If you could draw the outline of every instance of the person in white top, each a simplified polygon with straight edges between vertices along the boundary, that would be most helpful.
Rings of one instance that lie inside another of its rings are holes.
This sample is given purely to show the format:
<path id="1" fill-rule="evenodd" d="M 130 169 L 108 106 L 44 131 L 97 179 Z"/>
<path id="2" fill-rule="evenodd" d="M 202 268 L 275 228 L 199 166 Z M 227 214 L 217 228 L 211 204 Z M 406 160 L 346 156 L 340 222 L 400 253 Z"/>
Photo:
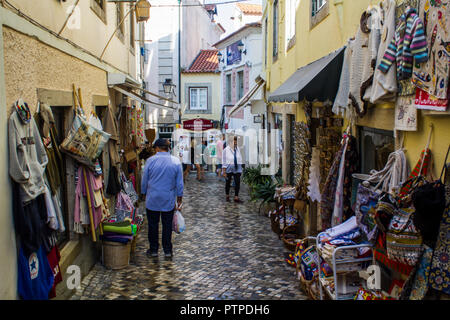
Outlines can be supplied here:
<path id="1" fill-rule="evenodd" d="M 226 180 L 225 193 L 226 191 L 226 201 L 229 202 L 230 198 L 229 196 L 231 184 L 231 180 L 234 176 L 235 188 L 235 193 L 234 202 L 240 203 L 244 202 L 239 199 L 240 181 L 240 177 L 242 173 L 242 158 L 241 153 L 238 147 L 237 140 L 237 136 L 235 136 L 230 138 L 226 148 L 223 150 L 222 159 L 222 173 Z"/>

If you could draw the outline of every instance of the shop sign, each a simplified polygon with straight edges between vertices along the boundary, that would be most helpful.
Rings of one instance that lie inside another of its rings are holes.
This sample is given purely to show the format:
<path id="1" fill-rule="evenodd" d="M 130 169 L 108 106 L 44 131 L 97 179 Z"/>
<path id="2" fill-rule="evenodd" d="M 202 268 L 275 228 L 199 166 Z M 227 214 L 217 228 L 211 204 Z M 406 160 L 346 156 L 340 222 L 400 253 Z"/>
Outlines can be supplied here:
<path id="1" fill-rule="evenodd" d="M 238 45 L 239 41 L 238 41 L 227 47 L 227 65 L 231 65 L 238 61 L 241 61 L 241 52 L 238 48 Z"/>
<path id="2" fill-rule="evenodd" d="M 425 91 L 418 88 L 416 90 L 416 95 L 415 104 L 418 110 L 419 109 L 441 111 L 445 112 L 447 109 L 448 103 L 448 99 L 439 99 L 434 97 L 430 95 Z"/>
<path id="3" fill-rule="evenodd" d="M 189 120 L 183 121 L 183 128 L 187 130 L 199 131 L 203 131 L 211 129 L 213 129 L 213 122 L 212 120 L 204 119 L 193 119 Z"/>

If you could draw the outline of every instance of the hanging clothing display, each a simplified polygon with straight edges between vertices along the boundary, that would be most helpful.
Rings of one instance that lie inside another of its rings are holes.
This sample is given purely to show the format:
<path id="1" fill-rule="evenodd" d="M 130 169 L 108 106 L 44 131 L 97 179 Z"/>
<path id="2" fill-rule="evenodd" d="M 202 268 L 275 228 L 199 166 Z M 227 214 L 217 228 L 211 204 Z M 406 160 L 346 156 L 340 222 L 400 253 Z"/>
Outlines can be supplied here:
<path id="1" fill-rule="evenodd" d="M 101 180 L 96 179 L 92 171 L 81 165 L 78 169 L 78 180 L 75 193 L 74 222 L 74 231 L 78 233 L 83 233 L 82 225 L 90 224 L 90 218 L 85 218 L 88 217 L 89 207 L 91 207 L 93 216 L 94 227 L 96 230 L 102 219 L 103 211 L 102 204 L 96 204 L 94 193 L 102 188 Z M 87 198 L 88 191 L 90 196 L 90 202 L 82 199 L 83 198 Z M 85 181 L 84 173 L 87 176 Z M 86 180 L 87 182 L 87 188 L 86 185 Z"/>
<path id="2" fill-rule="evenodd" d="M 414 64 L 413 75 L 412 81 L 418 87 L 434 97 L 441 99 L 447 99 L 448 91 L 449 74 L 450 42 L 450 6 L 439 1 L 425 0 L 420 1 L 419 13 L 420 17 L 424 23 L 424 29 L 428 45 L 429 60 L 426 63 Z"/>
<path id="3" fill-rule="evenodd" d="M 397 25 L 394 38 L 389 45 L 378 68 L 380 70 L 384 73 L 388 72 L 389 68 L 396 64 L 398 80 L 403 80 L 411 78 L 413 65 L 414 63 L 419 64 L 428 61 L 427 41 L 425 35 L 423 23 L 414 8 L 409 8 L 401 17 L 398 25 Z"/>
<path id="4" fill-rule="evenodd" d="M 18 263 L 18 292 L 21 298 L 25 300 L 48 300 L 49 294 L 54 282 L 54 278 L 53 273 L 45 253 L 41 246 L 39 249 L 27 255 L 21 247 L 19 252 Z"/>
<path id="5" fill-rule="evenodd" d="M 353 49 L 355 41 L 350 38 L 347 43 L 346 48 L 344 53 L 344 57 L 341 74 L 338 90 L 333 105 L 332 109 L 333 113 L 338 115 L 340 114 L 348 116 L 348 112 L 350 88 L 350 75 L 351 61 Z"/>
<path id="6" fill-rule="evenodd" d="M 380 39 L 380 29 L 379 25 L 380 17 L 378 7 L 374 6 L 370 11 L 364 11 L 361 17 L 359 27 L 355 39 L 354 45 L 352 45 L 352 51 L 350 69 L 350 96 L 351 104 L 360 117 L 364 116 L 367 111 L 368 105 L 363 99 L 367 89 L 372 83 Z"/>
<path id="7" fill-rule="evenodd" d="M 21 195 L 20 197 L 24 203 L 33 200 L 45 191 L 43 174 L 48 161 L 47 155 L 41 139 L 37 125 L 32 117 L 27 104 L 22 101 L 16 101 L 15 105 L 15 109 L 10 116 L 8 124 L 9 140 L 9 172 L 12 179 L 20 184 Z"/>
<path id="8" fill-rule="evenodd" d="M 62 156 L 58 147 L 58 134 L 56 130 L 53 113 L 49 105 L 45 103 L 40 103 L 38 106 L 38 110 L 35 115 L 35 120 L 42 138 L 42 141 L 46 151 L 48 159 L 48 163 L 45 171 L 52 194 L 56 194 L 63 180 L 62 177 L 63 168 L 62 161 Z"/>
<path id="9" fill-rule="evenodd" d="M 308 192 L 307 194 L 310 199 L 314 202 L 315 201 L 319 202 L 321 201 L 321 197 L 319 185 L 320 179 L 320 152 L 318 148 L 313 146 L 312 151 L 311 164 L 310 169 L 308 185 Z"/>
<path id="10" fill-rule="evenodd" d="M 367 90 L 367 94 L 364 98 L 374 104 L 379 102 L 390 101 L 394 101 L 396 97 L 397 87 L 396 68 L 390 68 L 387 73 L 383 73 L 380 69 L 376 68 L 374 72 L 373 81 L 372 85 Z M 383 56 L 394 37 L 395 33 L 395 16 L 396 4 L 394 0 L 385 0 L 380 4 L 381 12 L 381 37 L 376 60 L 378 65 L 382 60 Z"/>
<path id="11" fill-rule="evenodd" d="M 49 298 L 53 298 L 56 297 L 56 287 L 58 283 L 62 282 L 62 276 L 59 263 L 61 258 L 59 250 L 57 246 L 55 245 L 52 249 L 47 255 L 47 258 L 51 269 L 53 273 L 53 279 L 54 277 L 53 285 L 49 293 Z"/>

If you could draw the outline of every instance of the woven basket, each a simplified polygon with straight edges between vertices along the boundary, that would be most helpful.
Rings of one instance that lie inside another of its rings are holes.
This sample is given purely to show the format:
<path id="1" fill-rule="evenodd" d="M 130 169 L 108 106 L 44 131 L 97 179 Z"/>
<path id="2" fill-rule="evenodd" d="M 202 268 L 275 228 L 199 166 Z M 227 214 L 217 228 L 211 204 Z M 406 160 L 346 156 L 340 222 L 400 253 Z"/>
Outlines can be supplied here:
<path id="1" fill-rule="evenodd" d="M 287 249 L 291 251 L 295 251 L 296 247 L 299 237 L 300 236 L 298 230 L 300 225 L 296 224 L 294 225 L 288 226 L 283 229 L 281 236 L 281 238 L 286 248 Z"/>
<path id="2" fill-rule="evenodd" d="M 104 241 L 102 248 L 102 258 L 104 266 L 107 268 L 115 270 L 124 268 L 129 265 L 131 244 L 129 242 L 126 244 L 115 242 L 108 241 Z"/>

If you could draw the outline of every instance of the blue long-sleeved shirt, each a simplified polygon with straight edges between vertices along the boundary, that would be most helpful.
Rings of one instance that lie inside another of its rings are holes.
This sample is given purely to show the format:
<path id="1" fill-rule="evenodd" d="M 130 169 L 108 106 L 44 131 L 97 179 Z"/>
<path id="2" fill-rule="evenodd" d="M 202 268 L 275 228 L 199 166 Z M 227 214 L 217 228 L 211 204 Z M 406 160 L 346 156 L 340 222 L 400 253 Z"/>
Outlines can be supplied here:
<path id="1" fill-rule="evenodd" d="M 146 208 L 153 211 L 170 211 L 175 208 L 176 198 L 183 196 L 183 179 L 182 168 L 180 160 L 172 155 L 168 152 L 159 152 L 147 160 L 145 165 L 141 183 L 141 193 L 146 195 Z"/>

